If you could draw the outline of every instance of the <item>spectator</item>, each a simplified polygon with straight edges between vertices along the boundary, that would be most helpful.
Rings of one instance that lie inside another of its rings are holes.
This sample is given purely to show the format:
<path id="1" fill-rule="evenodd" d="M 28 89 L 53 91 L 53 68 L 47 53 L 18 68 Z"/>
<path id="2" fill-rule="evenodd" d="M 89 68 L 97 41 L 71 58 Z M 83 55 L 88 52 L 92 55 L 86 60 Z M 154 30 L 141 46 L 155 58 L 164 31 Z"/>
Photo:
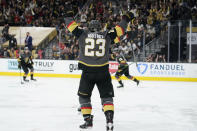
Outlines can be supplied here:
<path id="1" fill-rule="evenodd" d="M 10 49 L 8 49 L 9 57 L 12 58 L 16 58 L 16 52 L 13 47 Z"/>
<path id="2" fill-rule="evenodd" d="M 2 52 L 2 57 L 5 58 L 9 58 L 10 56 L 10 55 L 6 47 L 5 46 Z"/>
<path id="3" fill-rule="evenodd" d="M 38 59 L 38 52 L 37 54 L 38 50 L 37 52 L 37 46 L 36 48 L 32 50 L 31 55 L 32 53 L 32 58 L 34 59 Z"/>
<path id="4" fill-rule="evenodd" d="M 159 53 L 158 52 L 156 58 L 155 62 L 166 62 L 165 57 L 166 56 Z"/>
<path id="5" fill-rule="evenodd" d="M 80 21 L 82 23 L 86 23 L 87 21 L 87 14 L 86 16 L 87 12 L 88 11 L 85 11 L 80 13 L 81 14 Z"/>
<path id="6" fill-rule="evenodd" d="M 44 53 L 43 49 L 39 49 L 38 52 L 38 59 L 43 59 L 44 57 Z"/>
<path id="7" fill-rule="evenodd" d="M 19 52 L 18 48 L 15 48 L 15 57 L 18 58 L 19 56 Z"/>
<path id="8" fill-rule="evenodd" d="M 61 54 L 61 59 L 68 60 L 72 59 L 70 58 L 71 52 L 71 51 L 70 47 L 66 46 L 68 47 L 65 46 Z"/>
<path id="9" fill-rule="evenodd" d="M 7 24 L 5 24 L 3 29 L 2 32 L 3 36 L 6 40 L 6 42 L 9 38 L 9 25 Z"/>
<path id="10" fill-rule="evenodd" d="M 55 59 L 59 59 L 59 52 L 56 46 L 55 45 L 52 47 L 53 57 Z"/>
<path id="11" fill-rule="evenodd" d="M 17 47 L 17 41 L 15 37 L 14 36 L 16 35 L 10 35 L 9 42 L 9 49 L 13 48 L 16 49 Z"/>
<path id="12" fill-rule="evenodd" d="M 127 55 L 129 51 L 129 49 L 126 45 L 126 44 L 122 42 L 120 46 L 119 45 L 119 50 L 121 50 L 125 56 L 126 55 Z"/>
<path id="13" fill-rule="evenodd" d="M 70 55 L 70 59 L 73 60 L 77 60 L 79 55 L 79 51 L 77 47 L 74 47 L 73 50 Z"/>
<path id="14" fill-rule="evenodd" d="M 155 60 L 154 61 L 155 55 L 153 54 L 151 54 L 146 58 L 146 62 L 154 62 Z"/>
<path id="15" fill-rule="evenodd" d="M 26 33 L 25 43 L 25 47 L 28 47 L 29 50 L 32 51 L 32 35 L 31 37 L 29 32 Z"/>

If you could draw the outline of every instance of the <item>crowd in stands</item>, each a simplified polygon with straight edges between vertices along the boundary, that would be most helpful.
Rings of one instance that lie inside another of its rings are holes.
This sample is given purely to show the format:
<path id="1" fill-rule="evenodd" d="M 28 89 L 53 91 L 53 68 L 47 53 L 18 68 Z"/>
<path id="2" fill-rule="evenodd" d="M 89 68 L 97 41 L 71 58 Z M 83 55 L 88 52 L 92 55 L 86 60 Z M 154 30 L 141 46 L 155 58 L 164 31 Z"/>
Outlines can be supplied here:
<path id="1" fill-rule="evenodd" d="M 161 35 L 166 29 L 166 24 L 169 19 L 170 21 L 177 20 L 186 20 L 190 19 L 197 20 L 197 4 L 196 0 L 156 0 L 154 2 L 147 0 L 130 0 L 130 4 L 125 0 L 92 0 L 89 4 L 84 6 L 87 0 L 24 0 L 11 0 L 7 1 L 5 0 L 1 0 L 0 11 L 0 23 L 9 23 L 9 25 L 28 26 L 34 26 L 55 27 L 61 35 L 57 36 L 59 40 L 56 45 L 54 45 L 52 49 L 53 53 L 53 59 L 65 59 L 74 60 L 78 58 L 79 51 L 78 42 L 75 37 L 71 35 L 61 22 L 62 18 L 64 18 L 67 10 L 73 9 L 74 14 L 79 14 L 77 19 L 80 27 L 86 30 L 89 22 L 93 19 L 99 20 L 102 24 L 103 30 L 110 29 L 120 22 L 122 14 L 129 10 L 134 13 L 136 18 L 129 24 L 126 35 L 116 44 L 112 44 L 110 52 L 117 49 L 124 51 L 124 55 L 129 59 L 132 55 L 133 50 L 140 52 L 143 45 L 143 39 L 145 39 L 145 44 L 146 44 L 155 38 Z M 38 49 L 36 52 L 38 53 Z M 156 59 L 157 57 L 153 57 Z"/>
<path id="2" fill-rule="evenodd" d="M 146 1 L 137 1 L 129 3 L 129 7 L 127 2 L 121 1 L 94 0 L 90 5 L 86 7 L 79 11 L 80 17 L 78 22 L 79 22 L 80 27 L 86 29 L 89 23 L 92 19 L 96 19 L 101 21 L 104 30 L 113 28 L 121 19 L 121 15 L 129 9 L 132 13 L 133 12 L 136 18 L 132 23 L 130 23 L 127 29 L 127 34 L 121 40 L 118 44 L 113 45 L 111 49 L 111 53 L 116 49 L 122 50 L 126 58 L 129 59 L 132 57 L 132 51 L 135 50 L 139 53 L 142 48 L 143 44 L 143 39 L 145 39 L 145 44 L 146 44 L 155 38 L 161 35 L 165 31 L 167 30 L 167 21 L 182 20 L 188 20 L 190 19 L 197 20 L 197 10 L 196 8 L 197 2 L 193 0 L 187 1 L 186 2 L 179 0 L 180 1 L 174 0 L 157 0 L 156 2 Z M 64 36 L 66 43 L 65 41 L 64 47 L 70 51 L 64 52 L 63 50 L 63 54 L 67 55 L 72 54 L 72 49 L 68 43 L 75 43 L 74 37 L 72 37 L 68 32 Z M 165 54 L 159 55 L 155 53 L 155 57 L 152 61 L 156 62 L 161 61 L 165 61 Z M 68 56 L 66 59 L 70 59 Z"/>
<path id="3" fill-rule="evenodd" d="M 12 48 L 10 49 L 6 47 L 5 47 L 1 49 L 0 52 L 0 58 L 15 58 L 15 59 L 19 57 L 19 50 L 17 47 L 16 49 Z M 32 57 L 35 59 L 44 59 L 45 57 L 45 53 L 43 49 L 36 49 L 32 50 Z M 22 51 L 25 49 L 22 47 L 21 50 Z"/>
<path id="4" fill-rule="evenodd" d="M 63 17 L 65 17 L 67 10 L 73 10 L 76 15 L 79 9 L 83 7 L 87 0 L 79 0 L 81 1 L 75 0 L 8 0 L 10 1 L 4 0 L 0 0 L 0 25 L 5 25 L 2 31 L 3 42 L 14 39 L 14 36 L 10 35 L 9 32 L 9 26 L 26 26 L 47 27 L 55 27 L 58 31 L 60 27 L 61 29 L 61 21 Z M 0 51 L 0 57 L 8 57 L 15 58 L 18 56 L 16 55 L 11 55 L 12 50 L 14 50 L 15 54 L 17 54 L 18 50 L 17 46 L 12 48 L 10 47 L 1 48 Z M 35 52 L 35 58 L 44 58 L 44 55 L 40 55 L 38 54 L 43 54 L 44 50 L 42 49 L 33 49 L 31 53 Z"/>
<path id="5" fill-rule="evenodd" d="M 166 62 L 166 59 L 164 54 L 156 53 L 155 54 L 151 54 L 146 58 L 146 62 Z"/>
<path id="6" fill-rule="evenodd" d="M 60 25 L 60 19 L 65 16 L 66 11 L 72 9 L 75 13 L 75 15 L 78 11 L 78 8 L 82 8 L 82 7 L 86 1 L 86 0 L 37 0 L 1 0 L 0 7 L 0 24 L 5 23 L 5 22 L 12 26 L 30 26 L 49 27 L 55 27 Z"/>

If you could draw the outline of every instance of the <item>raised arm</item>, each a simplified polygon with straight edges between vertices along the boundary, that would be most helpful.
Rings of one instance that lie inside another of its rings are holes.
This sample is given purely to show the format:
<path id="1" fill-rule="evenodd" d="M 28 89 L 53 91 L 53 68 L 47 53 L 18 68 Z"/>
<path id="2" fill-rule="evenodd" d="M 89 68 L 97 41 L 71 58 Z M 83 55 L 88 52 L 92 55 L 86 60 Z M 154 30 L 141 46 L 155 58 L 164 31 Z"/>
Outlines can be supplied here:
<path id="1" fill-rule="evenodd" d="M 116 37 L 118 37 L 118 38 L 125 34 L 125 32 L 127 28 L 128 23 L 134 19 L 134 16 L 132 12 L 127 12 L 126 14 L 122 16 L 122 19 L 118 25 L 116 25 L 114 29 L 110 30 L 109 34 L 112 40 L 117 39 Z"/>
<path id="2" fill-rule="evenodd" d="M 79 27 L 77 23 L 75 22 L 77 21 L 73 21 L 75 20 L 71 17 L 66 17 L 66 25 L 68 26 L 66 26 L 69 31 L 78 38 L 80 37 L 83 32 L 83 29 L 79 29 Z"/>

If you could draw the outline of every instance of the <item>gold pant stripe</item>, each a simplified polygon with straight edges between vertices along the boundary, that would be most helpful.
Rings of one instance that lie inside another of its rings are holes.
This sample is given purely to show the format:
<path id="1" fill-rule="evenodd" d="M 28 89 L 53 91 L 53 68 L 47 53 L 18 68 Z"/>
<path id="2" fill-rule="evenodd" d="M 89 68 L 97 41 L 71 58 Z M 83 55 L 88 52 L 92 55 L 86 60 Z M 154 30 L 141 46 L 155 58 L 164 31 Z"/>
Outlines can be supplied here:
<path id="1" fill-rule="evenodd" d="M 110 63 L 108 62 L 107 62 L 103 64 L 97 65 L 93 65 L 85 63 L 85 62 L 80 61 L 78 62 L 87 66 L 94 67 L 101 67 L 106 65 Z"/>
<path id="2" fill-rule="evenodd" d="M 81 109 L 81 111 L 83 115 L 86 114 L 91 114 L 92 110 L 93 109 Z"/>
<path id="3" fill-rule="evenodd" d="M 105 105 L 103 108 L 105 113 L 106 110 L 107 111 L 111 110 L 114 111 L 114 106 L 112 105 Z"/>
<path id="4" fill-rule="evenodd" d="M 79 91 L 78 93 L 82 95 L 86 95 L 87 96 L 89 94 L 83 93 Z"/>

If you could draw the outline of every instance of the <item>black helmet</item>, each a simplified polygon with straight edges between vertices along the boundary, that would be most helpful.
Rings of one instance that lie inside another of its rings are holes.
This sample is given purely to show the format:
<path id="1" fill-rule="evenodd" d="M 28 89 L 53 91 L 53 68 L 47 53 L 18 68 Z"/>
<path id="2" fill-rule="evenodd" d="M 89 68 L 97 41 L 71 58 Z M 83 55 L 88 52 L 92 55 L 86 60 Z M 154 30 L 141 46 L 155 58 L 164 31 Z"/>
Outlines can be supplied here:
<path id="1" fill-rule="evenodd" d="M 102 27 L 101 28 L 101 23 L 97 20 L 91 20 L 91 22 L 90 22 L 88 27 L 91 32 L 93 32 L 100 31 Z"/>

